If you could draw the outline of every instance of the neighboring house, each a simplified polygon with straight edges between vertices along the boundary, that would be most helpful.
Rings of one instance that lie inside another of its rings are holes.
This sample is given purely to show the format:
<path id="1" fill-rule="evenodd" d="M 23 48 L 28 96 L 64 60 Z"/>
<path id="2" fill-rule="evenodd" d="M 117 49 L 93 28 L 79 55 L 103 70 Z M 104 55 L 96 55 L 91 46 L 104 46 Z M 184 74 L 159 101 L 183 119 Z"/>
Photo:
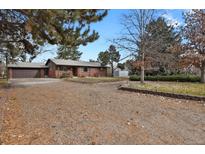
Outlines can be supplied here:
<path id="1" fill-rule="evenodd" d="M 106 66 L 102 66 L 100 63 L 96 62 L 75 61 L 73 60 L 53 59 L 48 59 L 46 63 L 45 64 L 39 63 L 23 63 L 9 64 L 8 67 L 9 74 L 9 78 L 39 78 L 50 77 L 55 78 L 66 77 L 66 76 L 70 77 L 74 76 L 81 77 L 85 77 L 89 76 L 91 77 L 108 76 L 108 68 L 110 68 Z"/>

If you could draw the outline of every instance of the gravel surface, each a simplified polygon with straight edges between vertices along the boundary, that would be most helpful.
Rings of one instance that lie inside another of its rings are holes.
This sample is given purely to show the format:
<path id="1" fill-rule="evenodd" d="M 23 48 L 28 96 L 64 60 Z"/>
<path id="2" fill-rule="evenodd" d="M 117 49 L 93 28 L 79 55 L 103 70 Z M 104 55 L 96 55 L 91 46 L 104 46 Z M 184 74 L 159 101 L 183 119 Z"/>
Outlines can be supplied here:
<path id="1" fill-rule="evenodd" d="M 194 101 L 180 100 L 156 96 L 135 93 L 117 90 L 117 87 L 123 82 L 91 84 L 85 84 L 69 82 L 55 82 L 57 83 L 39 84 L 30 86 L 10 88 L 7 93 L 9 99 L 5 109 L 3 128 L 1 131 L 1 138 L 2 144 L 205 144 L 205 105 Z"/>
<path id="2" fill-rule="evenodd" d="M 62 80 L 54 78 L 20 78 L 18 79 L 10 79 L 9 82 L 12 86 L 28 86 L 40 84 L 45 84 L 58 82 L 62 81 Z"/>
<path id="3" fill-rule="evenodd" d="M 5 108 L 4 107 L 6 106 L 7 98 L 7 90 L 6 89 L 2 90 L 0 88 L 0 132 L 2 132 L 3 126 L 4 112 Z M 0 137 L 0 139 L 0 145 L 2 142 Z"/>

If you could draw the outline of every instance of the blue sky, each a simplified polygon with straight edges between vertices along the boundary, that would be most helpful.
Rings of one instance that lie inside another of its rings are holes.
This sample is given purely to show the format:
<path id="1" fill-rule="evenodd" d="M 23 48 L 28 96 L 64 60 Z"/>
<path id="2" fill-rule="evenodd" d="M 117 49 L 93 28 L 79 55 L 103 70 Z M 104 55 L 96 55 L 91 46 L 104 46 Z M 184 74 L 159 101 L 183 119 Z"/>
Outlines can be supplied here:
<path id="1" fill-rule="evenodd" d="M 121 18 L 122 14 L 126 14 L 129 13 L 129 10 L 109 10 L 108 15 L 100 22 L 91 25 L 91 28 L 95 30 L 99 33 L 100 37 L 99 39 L 92 43 L 90 43 L 86 46 L 80 46 L 80 51 L 83 52 L 81 59 L 82 60 L 88 61 L 90 59 L 96 60 L 99 52 L 104 51 L 108 48 L 111 43 L 112 42 L 108 41 L 119 36 L 122 29 L 121 22 Z M 183 10 L 159 10 L 160 14 L 163 14 L 164 17 L 168 19 L 170 23 L 174 23 L 175 22 L 179 23 L 179 25 L 183 25 L 183 21 L 182 14 Z M 47 49 L 52 50 L 48 52 L 38 56 L 34 61 L 35 62 L 41 62 L 47 60 L 48 58 L 52 58 L 56 56 L 57 47 L 55 46 L 47 46 L 43 49 Z M 126 56 L 128 53 L 121 51 L 121 58 Z"/>

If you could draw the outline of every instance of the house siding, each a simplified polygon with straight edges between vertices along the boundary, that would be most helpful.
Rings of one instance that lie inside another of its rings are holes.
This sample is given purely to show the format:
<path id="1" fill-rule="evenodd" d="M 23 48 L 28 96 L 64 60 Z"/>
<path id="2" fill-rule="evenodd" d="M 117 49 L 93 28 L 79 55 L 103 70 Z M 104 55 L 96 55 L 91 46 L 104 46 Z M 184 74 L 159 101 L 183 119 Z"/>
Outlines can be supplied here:
<path id="1" fill-rule="evenodd" d="M 12 69 L 10 68 L 8 68 L 8 77 L 11 78 L 12 78 Z"/>
<path id="2" fill-rule="evenodd" d="M 78 76 L 81 77 L 89 77 L 87 76 L 94 77 L 107 76 L 107 69 L 102 67 L 102 68 L 87 67 L 87 71 L 85 73 L 84 68 L 85 67 L 79 67 L 78 70 Z"/>
<path id="3" fill-rule="evenodd" d="M 43 67 L 37 68 L 16 67 L 9 67 L 8 70 L 9 78 L 15 77 L 15 74 L 17 78 L 32 77 L 38 77 L 42 78 L 45 77 L 56 78 L 60 78 L 64 76 L 64 75 L 68 77 L 76 76 L 81 77 L 100 77 L 107 76 L 109 75 L 107 67 L 103 67 L 81 66 L 76 66 L 70 65 L 72 66 L 66 65 L 56 65 L 53 61 L 49 60 L 48 61 L 46 64 L 46 65 L 48 68 Z M 87 68 L 87 72 L 86 70 L 85 68 Z"/>
<path id="4" fill-rule="evenodd" d="M 74 76 L 73 75 L 72 71 L 72 67 L 68 66 L 56 66 L 55 75 L 58 79 L 59 78 L 63 76 L 64 74 L 70 77 Z M 67 69 L 67 71 L 60 70 L 60 67 L 66 67 Z"/>
<path id="5" fill-rule="evenodd" d="M 42 68 L 41 70 L 40 68 L 40 78 L 44 78 L 45 76 L 45 72 L 46 70 Z"/>
<path id="6" fill-rule="evenodd" d="M 47 65 L 49 68 L 49 73 L 48 75 L 49 77 L 58 78 L 62 77 L 65 73 L 66 74 L 71 77 L 73 76 L 84 77 L 94 77 L 107 76 L 107 68 L 103 67 L 87 67 L 87 71 L 85 73 L 84 68 L 87 66 L 69 66 L 61 65 L 57 65 L 51 61 L 50 60 L 47 64 Z M 67 70 L 66 71 L 60 70 L 60 67 L 67 67 Z M 76 70 L 76 73 L 74 73 L 74 70 Z"/>
<path id="7" fill-rule="evenodd" d="M 52 78 L 55 78 L 56 76 L 56 65 L 51 61 L 49 61 L 47 65 L 49 67 L 48 70 L 48 76 Z"/>

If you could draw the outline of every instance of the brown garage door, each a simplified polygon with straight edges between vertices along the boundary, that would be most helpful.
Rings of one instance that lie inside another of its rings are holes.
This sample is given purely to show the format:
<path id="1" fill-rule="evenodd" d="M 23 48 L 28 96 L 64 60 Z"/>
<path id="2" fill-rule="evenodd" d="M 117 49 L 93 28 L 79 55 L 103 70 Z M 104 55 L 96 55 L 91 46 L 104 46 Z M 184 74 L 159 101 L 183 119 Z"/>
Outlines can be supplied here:
<path id="1" fill-rule="evenodd" d="M 21 69 L 19 68 L 20 69 L 14 68 L 16 69 L 12 69 L 12 78 L 36 78 L 40 77 L 40 69 L 34 69 L 36 68 L 32 69 L 28 68 L 30 69 L 22 68 Z"/>

